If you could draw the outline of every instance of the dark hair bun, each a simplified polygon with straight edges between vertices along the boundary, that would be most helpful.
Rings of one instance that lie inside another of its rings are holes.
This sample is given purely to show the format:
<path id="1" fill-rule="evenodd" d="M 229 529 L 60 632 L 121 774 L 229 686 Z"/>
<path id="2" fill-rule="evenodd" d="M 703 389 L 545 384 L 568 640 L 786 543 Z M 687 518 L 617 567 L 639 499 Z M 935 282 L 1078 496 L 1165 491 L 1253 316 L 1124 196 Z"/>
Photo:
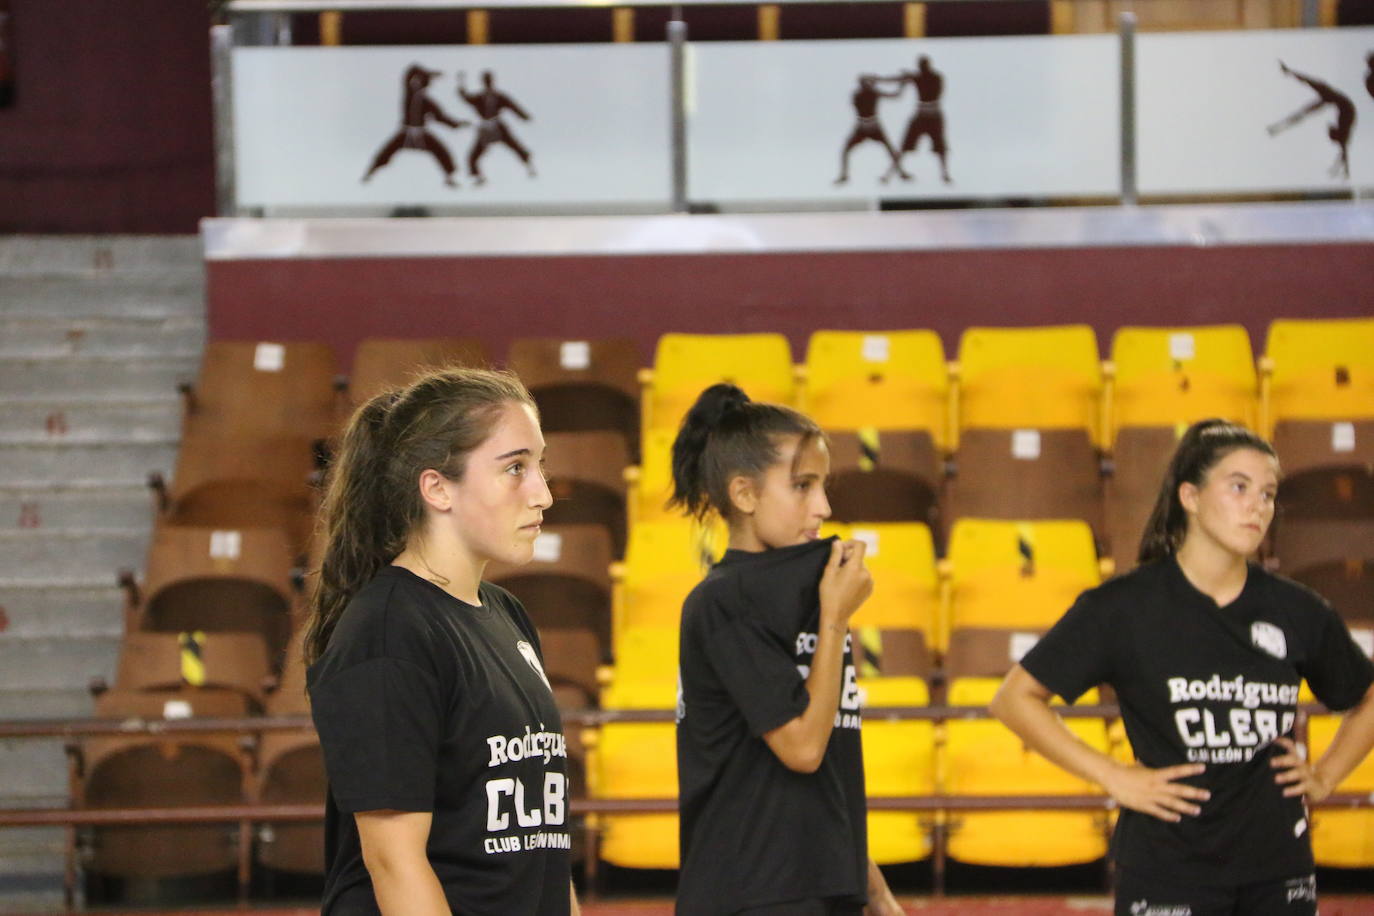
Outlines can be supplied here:
<path id="1" fill-rule="evenodd" d="M 730 414 L 740 410 L 751 401 L 749 397 L 740 387 L 730 383 L 718 383 L 705 389 L 689 411 L 683 426 L 709 429 L 717 426 Z"/>

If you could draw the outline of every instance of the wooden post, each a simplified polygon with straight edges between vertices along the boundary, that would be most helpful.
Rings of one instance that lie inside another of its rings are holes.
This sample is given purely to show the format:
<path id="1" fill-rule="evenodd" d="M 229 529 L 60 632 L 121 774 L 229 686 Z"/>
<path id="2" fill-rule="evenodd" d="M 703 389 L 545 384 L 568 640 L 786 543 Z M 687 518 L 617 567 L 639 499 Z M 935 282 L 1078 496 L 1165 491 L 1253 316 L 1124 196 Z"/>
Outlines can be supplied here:
<path id="1" fill-rule="evenodd" d="M 489 43 L 490 33 L 490 22 L 489 11 L 482 9 L 472 9 L 467 12 L 467 35 L 469 44 L 484 45 Z"/>

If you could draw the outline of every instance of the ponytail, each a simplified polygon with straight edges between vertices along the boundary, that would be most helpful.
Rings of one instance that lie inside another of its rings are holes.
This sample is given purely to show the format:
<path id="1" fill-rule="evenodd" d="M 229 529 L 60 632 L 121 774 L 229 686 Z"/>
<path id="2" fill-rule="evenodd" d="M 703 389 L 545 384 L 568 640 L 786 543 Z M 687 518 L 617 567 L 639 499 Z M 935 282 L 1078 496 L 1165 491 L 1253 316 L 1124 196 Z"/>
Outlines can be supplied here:
<path id="1" fill-rule="evenodd" d="M 1182 436 L 1168 467 L 1150 517 L 1142 534 L 1138 552 L 1138 563 L 1143 564 L 1171 555 L 1180 547 L 1187 532 L 1188 517 L 1179 497 L 1179 489 L 1185 482 L 1201 487 L 1208 472 L 1227 455 L 1238 449 L 1249 448 L 1278 459 L 1273 447 L 1253 431 L 1225 420 L 1213 418 L 1194 423 Z"/>
<path id="2" fill-rule="evenodd" d="M 672 447 L 673 493 L 668 506 L 682 509 L 689 516 L 702 520 L 712 509 L 728 520 L 734 510 L 729 494 L 729 481 L 739 475 L 757 477 L 778 460 L 778 437 L 798 435 L 804 442 L 824 435 L 814 421 L 790 407 L 752 401 L 745 392 L 733 384 L 719 383 L 704 390 L 684 419 Z"/>
<path id="3" fill-rule="evenodd" d="M 417 483 L 420 472 L 433 468 L 453 480 L 462 480 L 468 454 L 489 437 L 503 405 L 512 402 L 535 406 L 532 398 L 514 374 L 476 369 L 448 369 L 428 373 L 406 387 L 382 392 L 358 408 L 347 424 L 336 459 L 329 470 L 319 519 L 326 546 L 311 598 L 303 651 L 306 664 L 313 664 L 325 652 L 341 614 L 353 596 L 399 554 L 425 518 Z"/>

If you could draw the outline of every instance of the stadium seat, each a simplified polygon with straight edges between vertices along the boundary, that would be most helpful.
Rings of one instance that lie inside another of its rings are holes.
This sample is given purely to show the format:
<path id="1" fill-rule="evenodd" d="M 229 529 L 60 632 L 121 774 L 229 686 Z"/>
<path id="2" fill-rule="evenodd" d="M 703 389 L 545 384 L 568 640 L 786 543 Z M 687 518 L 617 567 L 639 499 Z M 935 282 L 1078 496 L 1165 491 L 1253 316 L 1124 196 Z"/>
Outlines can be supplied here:
<path id="1" fill-rule="evenodd" d="M 921 432 L 940 450 L 947 446 L 949 376 L 942 343 L 936 332 L 924 330 L 878 332 L 816 331 L 809 337 L 800 402 L 803 410 L 827 431 L 854 431 L 869 428 L 882 432 L 896 431 Z"/>
<path id="2" fill-rule="evenodd" d="M 327 791 L 325 767 L 318 737 L 313 730 L 303 731 L 266 731 L 258 738 L 255 800 L 262 804 L 324 804 Z M 325 871 L 323 826 L 319 824 L 287 822 L 258 824 L 255 859 L 261 865 L 281 873 L 322 875 Z M 303 630 L 291 642 L 281 676 L 265 703 L 267 716 L 309 716 L 305 666 L 301 655 Z"/>
<path id="3" fill-rule="evenodd" d="M 1269 325 L 1262 378 L 1269 434 L 1276 437 L 1278 424 L 1292 420 L 1357 420 L 1374 418 L 1374 318 L 1336 320 L 1275 320 Z"/>
<path id="4" fill-rule="evenodd" d="M 627 338 L 593 340 L 565 340 L 545 338 L 523 338 L 513 341 L 509 352 L 508 365 L 522 380 L 538 402 L 544 432 L 576 432 L 607 430 L 619 432 L 625 437 L 632 460 L 638 453 L 639 427 L 639 389 L 638 376 L 641 360 L 636 342 Z"/>
<path id="5" fill-rule="evenodd" d="M 611 610 L 611 568 L 614 558 L 611 537 L 601 525 L 546 525 L 535 542 L 532 561 L 519 567 L 489 562 L 484 578 L 509 590 L 519 599 L 540 631 L 571 629 L 588 631 L 601 646 L 609 647 Z"/>
<path id="6" fill-rule="evenodd" d="M 931 531 L 922 523 L 837 524 L 828 522 L 822 529 L 822 534 L 863 541 L 866 545 L 865 562 L 874 579 L 874 591 L 851 619 L 851 628 L 871 628 L 918 631 L 923 634 L 928 645 L 936 645 L 940 596 Z"/>
<path id="7" fill-rule="evenodd" d="M 184 695 L 186 688 L 195 688 L 195 695 L 201 699 L 221 693 L 240 698 L 249 710 L 256 712 L 262 708 L 270 676 L 267 653 L 262 638 L 254 634 L 189 632 L 183 633 L 132 632 L 125 635 L 119 653 L 113 690 L 99 692 L 97 698 L 113 691 L 121 694 L 144 693 L 174 701 Z M 175 706 L 165 716 L 176 717 Z"/>
<path id="8" fill-rule="evenodd" d="M 272 667 L 279 668 L 292 627 L 292 610 L 300 590 L 293 584 L 296 558 L 283 531 L 263 528 L 217 529 L 163 525 L 157 527 L 150 550 L 144 586 L 128 608 L 128 631 L 180 632 L 198 630 L 213 633 L 251 633 L 264 640 Z"/>
<path id="9" fill-rule="evenodd" d="M 672 445 L 677 433 L 675 429 L 646 429 L 641 440 L 641 464 L 626 470 L 628 520 L 632 527 L 639 523 L 683 518 L 681 511 L 667 506 L 673 492 L 671 458 Z"/>
<path id="10" fill-rule="evenodd" d="M 626 540 L 627 493 L 626 470 L 631 461 L 625 436 L 613 431 L 590 431 L 586 432 L 547 432 L 545 459 L 549 486 L 554 502 L 543 514 L 548 525 L 595 524 L 603 526 L 610 535 L 616 556 L 623 556 Z"/>
<path id="11" fill-rule="evenodd" d="M 70 780 L 74 808 L 170 808 L 244 804 L 249 796 L 251 761 L 238 736 L 208 734 L 91 738 L 72 746 Z M 93 827 L 83 866 L 90 875 L 126 879 L 204 879 L 234 872 L 250 838 L 237 824 L 170 824 Z M 179 686 L 166 691 L 152 692 L 120 688 L 97 696 L 94 710 L 98 718 L 123 720 L 196 717 L 241 719 L 250 713 L 244 694 Z"/>
<path id="12" fill-rule="evenodd" d="M 1112 377 L 1108 433 L 1112 440 L 1122 427 L 1173 427 L 1216 416 L 1254 428 L 1258 421 L 1258 377 L 1247 331 L 1240 325 L 1158 328 L 1129 326 L 1118 329 L 1113 336 L 1111 351 Z"/>
<path id="13" fill-rule="evenodd" d="M 1281 513 L 1272 526 L 1272 540 L 1282 573 L 1295 577 L 1308 567 L 1328 561 L 1353 561 L 1374 560 L 1374 468 L 1352 468 L 1347 470 L 1294 475 L 1280 480 L 1278 502 Z"/>
<path id="14" fill-rule="evenodd" d="M 863 730 L 865 786 L 868 797 L 893 796 L 929 796 L 935 792 L 935 724 L 932 720 L 888 719 L 883 716 L 883 707 L 927 706 L 930 700 L 927 682 L 922 676 L 884 676 L 860 677 L 860 686 L 865 695 Z M 877 864 L 884 865 L 916 861 L 926 858 L 931 852 L 929 816 L 913 812 L 870 810 L 867 816 L 869 855 Z"/>
<path id="15" fill-rule="evenodd" d="M 291 435 L 310 439 L 323 439 L 331 435 L 336 421 L 337 393 L 335 383 L 337 368 L 333 352 L 327 344 L 311 342 L 275 343 L 271 342 L 211 341 L 206 348 L 196 383 L 182 388 L 187 406 L 185 431 L 243 440 Z"/>
<path id="16" fill-rule="evenodd" d="M 962 519 L 953 526 L 948 557 L 950 572 L 946 614 L 948 622 L 942 645 L 947 645 L 950 635 L 965 627 L 1028 630 L 1047 629 L 1066 612 L 1082 591 L 1099 583 L 1100 575 L 1089 529 L 1082 521 L 1012 522 Z"/>
<path id="17" fill-rule="evenodd" d="M 350 408 L 358 406 L 385 390 L 405 385 L 424 371 L 453 366 L 486 367 L 489 362 L 481 340 L 464 337 L 437 337 L 408 339 L 370 338 L 360 341 L 355 351 L 348 383 L 348 403 Z"/>
<path id="18" fill-rule="evenodd" d="M 1374 811 L 1368 808 L 1348 810 L 1328 808 L 1316 808 L 1311 812 L 1313 852 L 1317 865 L 1338 868 L 1374 868 Z M 1311 759 L 1318 759 L 1329 746 L 1341 721 L 1341 716 L 1319 715 L 1308 719 L 1308 743 Z M 1338 793 L 1374 794 L 1374 755 L 1368 755 L 1336 789 Z"/>
<path id="19" fill-rule="evenodd" d="M 1094 862 L 1107 854 L 1107 820 L 1105 812 L 1007 810 L 995 812 L 958 812 L 951 816 L 947 854 L 954 860 L 968 864 L 1013 867 L 1049 867 Z M 945 724 L 946 738 L 940 771 L 943 791 L 953 795 L 1095 795 L 1101 792 L 1090 783 L 1073 776 L 1026 748 L 1018 737 L 995 720 L 954 718 Z M 958 668 L 949 668 L 949 704 L 955 706 L 987 706 L 1000 684 L 1001 678 L 969 674 Z M 1080 740 L 1105 753 L 1110 749 L 1105 725 L 1100 718 L 1067 718 L 1065 723 Z M 1091 691 L 1079 702 L 1095 705 L 1098 692 Z"/>
<path id="20" fill-rule="evenodd" d="M 657 344 L 653 367 L 642 374 L 642 430 L 665 429 L 676 431 L 682 419 L 704 389 L 717 382 L 730 382 L 739 386 L 754 400 L 792 405 L 795 397 L 795 383 L 791 352 L 787 339 L 782 334 L 738 334 L 698 335 L 669 333 L 661 336 Z"/>
<path id="21" fill-rule="evenodd" d="M 1352 629 L 1361 628 L 1368 630 L 1374 629 L 1374 559 L 1351 559 L 1322 562 L 1310 565 L 1299 571 L 1293 578 L 1312 589 L 1327 600 Z"/>
<path id="22" fill-rule="evenodd" d="M 962 518 L 1033 519 L 1080 518 L 1095 531 L 1103 532 L 1103 489 L 1098 455 L 1084 430 L 964 428 L 955 458 L 956 475 L 950 486 L 948 518 L 955 522 Z"/>
<path id="23" fill-rule="evenodd" d="M 1111 473 L 1105 483 L 1105 529 L 1115 572 L 1120 575 L 1136 567 L 1140 540 L 1153 508 L 1179 438 L 1185 427 L 1124 427 L 1118 430 L 1114 443 Z"/>
<path id="24" fill-rule="evenodd" d="M 719 527 L 703 527 L 689 520 L 680 519 L 640 523 L 631 529 L 625 562 L 613 568 L 612 613 L 612 651 L 619 660 L 621 635 L 627 628 L 650 627 L 677 627 L 685 597 L 704 576 L 707 569 L 723 553 L 725 540 Z"/>
<path id="25" fill-rule="evenodd" d="M 853 431 L 833 430 L 827 432 L 832 471 L 826 487 L 833 520 L 844 522 L 922 522 L 936 531 L 940 530 L 940 498 L 943 486 L 944 464 L 930 435 L 923 431 L 881 431 L 871 427 Z"/>
<path id="26" fill-rule="evenodd" d="M 673 722 L 608 722 L 583 736 L 586 743 L 588 795 L 600 799 L 635 798 L 671 799 L 677 797 L 676 736 Z M 633 627 L 618 636 L 616 663 L 606 674 L 600 702 L 604 709 L 635 710 L 668 710 L 675 709 L 679 630 L 675 627 Z M 650 814 L 598 815 L 594 821 L 600 832 L 600 859 L 620 867 L 653 869 L 678 868 L 679 861 L 677 814 L 656 813 Z"/>

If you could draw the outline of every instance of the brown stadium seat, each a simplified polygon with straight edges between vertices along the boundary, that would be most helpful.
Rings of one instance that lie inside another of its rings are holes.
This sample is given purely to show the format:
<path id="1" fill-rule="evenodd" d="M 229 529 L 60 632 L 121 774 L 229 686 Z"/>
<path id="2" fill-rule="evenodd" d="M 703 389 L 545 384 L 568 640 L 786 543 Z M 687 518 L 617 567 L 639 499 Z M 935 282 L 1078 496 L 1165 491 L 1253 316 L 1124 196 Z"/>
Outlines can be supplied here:
<path id="1" fill-rule="evenodd" d="M 299 593 L 293 583 L 296 556 L 284 532 L 268 528 L 220 529 L 162 525 L 155 531 L 144 588 L 129 608 L 127 631 L 181 632 L 197 630 L 209 633 L 250 633 L 264 641 L 273 667 L 278 666 L 292 627 L 292 612 Z"/>
<path id="2" fill-rule="evenodd" d="M 616 556 L 623 556 L 627 537 L 625 469 L 631 461 L 625 437 L 617 432 L 592 431 L 588 432 L 549 432 L 545 434 L 546 446 L 545 461 L 553 503 L 543 514 L 548 525 L 595 524 L 605 527 L 610 535 Z"/>
<path id="3" fill-rule="evenodd" d="M 71 746 L 71 790 L 75 808 L 150 808 L 244 804 L 248 796 L 250 761 L 237 735 L 187 734 L 173 738 L 164 736 L 92 738 Z M 83 867 L 95 876 L 135 879 L 194 878 L 233 872 L 239 865 L 239 826 L 235 823 L 101 827 L 92 829 L 90 849 Z M 250 712 L 244 695 L 228 691 L 181 687 L 165 691 L 111 690 L 96 698 L 96 716 L 112 719 L 182 717 L 242 718 Z"/>
<path id="4" fill-rule="evenodd" d="M 638 454 L 639 426 L 639 388 L 638 375 L 641 359 L 636 342 L 627 338 L 592 340 L 565 340 L 546 338 L 524 338 L 513 341 L 507 364 L 523 381 L 538 403 L 545 432 L 617 431 L 625 437 L 631 459 Z"/>
<path id="5" fill-rule="evenodd" d="M 1140 538 L 1151 513 L 1178 440 L 1178 430 L 1165 427 L 1128 427 L 1118 431 L 1115 442 L 1111 473 L 1105 484 L 1105 527 L 1116 574 L 1125 573 L 1136 566 Z"/>
<path id="6" fill-rule="evenodd" d="M 163 696 L 178 694 L 188 687 L 195 688 L 197 697 L 221 692 L 240 697 L 254 712 L 262 707 L 270 675 L 267 653 L 262 638 L 254 634 L 238 633 L 167 633 L 133 632 L 125 635 L 117 664 L 114 690 L 120 693 L 145 693 Z"/>
<path id="7" fill-rule="evenodd" d="M 533 559 L 527 564 L 515 566 L 492 563 L 488 565 L 484 578 L 511 591 L 523 604 L 540 631 L 570 629 L 587 631 L 604 647 L 609 647 L 611 595 L 610 565 L 614 560 L 613 545 L 605 528 L 599 525 L 572 524 L 568 525 L 546 525 L 535 542 Z"/>
<path id="8" fill-rule="evenodd" d="M 921 522 L 939 532 L 939 504 L 943 475 L 943 465 L 931 436 L 925 431 L 831 431 L 827 432 L 831 461 L 831 476 L 827 488 L 833 519 L 838 522 Z"/>
<path id="9" fill-rule="evenodd" d="M 276 527 L 286 531 L 295 550 L 304 552 L 319 494 L 314 482 L 320 463 L 318 439 L 289 434 L 244 438 L 212 434 L 188 427 L 181 442 L 175 475 L 170 484 L 165 484 L 160 475 L 153 475 L 149 484 L 159 493 L 163 524 L 233 528 Z"/>
<path id="10" fill-rule="evenodd" d="M 337 366 L 332 350 L 327 344 L 308 342 L 278 343 L 266 342 L 216 341 L 208 343 L 196 383 L 183 389 L 187 408 L 185 429 L 223 437 L 253 439 L 289 435 L 317 439 L 328 437 L 335 423 L 337 396 L 335 385 Z"/>
<path id="11" fill-rule="evenodd" d="M 1374 559 L 1356 559 L 1327 561 L 1309 565 L 1292 577 L 1312 589 L 1326 599 L 1351 628 L 1374 629 Z"/>
<path id="12" fill-rule="evenodd" d="M 1082 519 L 1100 536 L 1103 530 L 1103 495 L 1098 456 L 1084 429 L 1001 429 L 981 428 L 962 430 L 956 459 L 957 476 L 951 487 L 950 518 L 1036 519 Z"/>
<path id="13" fill-rule="evenodd" d="M 1282 572 L 1294 577 L 1310 566 L 1330 561 L 1374 559 L 1374 471 L 1368 468 L 1351 468 L 1337 471 L 1303 474 L 1281 480 L 1278 499 L 1279 513 L 1273 526 L 1273 546 Z"/>
<path id="14" fill-rule="evenodd" d="M 451 366 L 486 367 L 488 363 L 486 352 L 480 340 L 464 337 L 440 337 L 434 338 L 400 339 L 369 338 L 360 342 L 355 352 L 347 389 L 349 409 L 360 405 L 382 391 L 407 384 L 416 376 L 427 370 Z"/>
<path id="15" fill-rule="evenodd" d="M 327 790 L 326 776 L 318 736 L 312 731 L 264 732 L 259 739 L 255 783 L 256 801 L 263 804 L 324 804 Z M 290 822 L 258 824 L 257 863 L 279 872 L 320 875 L 324 872 L 324 837 L 322 824 Z M 309 708 L 301 640 L 301 632 L 290 644 L 281 678 L 266 700 L 266 713 L 270 716 L 309 716 Z"/>

